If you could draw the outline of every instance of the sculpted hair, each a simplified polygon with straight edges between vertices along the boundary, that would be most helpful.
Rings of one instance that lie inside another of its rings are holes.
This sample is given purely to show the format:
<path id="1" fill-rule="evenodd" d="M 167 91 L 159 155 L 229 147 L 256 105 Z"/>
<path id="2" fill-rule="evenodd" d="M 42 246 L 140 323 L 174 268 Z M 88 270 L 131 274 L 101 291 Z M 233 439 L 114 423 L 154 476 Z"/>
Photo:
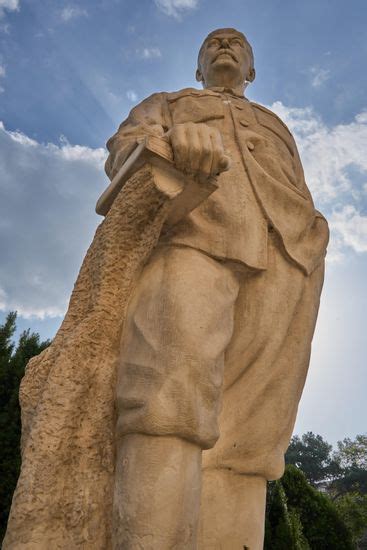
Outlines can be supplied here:
<path id="1" fill-rule="evenodd" d="M 206 44 L 209 40 L 219 34 L 226 33 L 230 32 L 237 35 L 244 41 L 245 47 L 250 55 L 251 61 L 251 69 L 254 69 L 254 57 L 253 50 L 245 35 L 241 32 L 233 28 L 220 28 L 210 32 L 204 40 L 200 48 L 198 56 L 198 69 L 201 70 L 201 65 L 200 61 Z"/>

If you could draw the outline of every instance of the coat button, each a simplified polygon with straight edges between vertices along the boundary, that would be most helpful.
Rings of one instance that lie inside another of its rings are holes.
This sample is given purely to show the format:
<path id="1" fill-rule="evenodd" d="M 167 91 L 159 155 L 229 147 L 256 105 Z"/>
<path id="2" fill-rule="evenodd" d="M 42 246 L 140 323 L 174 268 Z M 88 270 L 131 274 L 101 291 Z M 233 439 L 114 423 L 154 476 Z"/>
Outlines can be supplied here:
<path id="1" fill-rule="evenodd" d="M 249 123 L 245 120 L 241 120 L 239 121 L 242 126 L 247 127 L 249 126 Z"/>
<path id="2" fill-rule="evenodd" d="M 253 151 L 255 147 L 253 143 L 250 141 L 248 141 L 247 144 L 247 148 L 251 151 Z"/>

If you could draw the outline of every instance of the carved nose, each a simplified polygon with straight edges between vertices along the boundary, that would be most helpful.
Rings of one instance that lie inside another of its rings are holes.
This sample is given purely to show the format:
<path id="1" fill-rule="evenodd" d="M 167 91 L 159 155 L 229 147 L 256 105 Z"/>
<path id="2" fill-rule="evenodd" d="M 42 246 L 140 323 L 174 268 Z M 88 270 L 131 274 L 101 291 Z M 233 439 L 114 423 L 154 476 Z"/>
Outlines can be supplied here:
<path id="1" fill-rule="evenodd" d="M 228 48 L 229 47 L 229 43 L 228 39 L 224 38 L 223 40 L 222 38 L 222 47 Z"/>

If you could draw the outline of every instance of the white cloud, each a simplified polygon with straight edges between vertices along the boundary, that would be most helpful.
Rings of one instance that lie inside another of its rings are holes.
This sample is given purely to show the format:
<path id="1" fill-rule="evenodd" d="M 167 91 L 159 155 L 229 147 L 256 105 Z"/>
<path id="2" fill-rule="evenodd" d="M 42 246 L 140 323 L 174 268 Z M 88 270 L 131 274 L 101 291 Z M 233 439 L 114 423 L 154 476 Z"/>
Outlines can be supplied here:
<path id="1" fill-rule="evenodd" d="M 81 17 L 86 17 L 88 14 L 86 10 L 81 8 L 77 6 L 67 6 L 61 10 L 60 15 L 61 19 L 65 22 Z"/>
<path id="2" fill-rule="evenodd" d="M 321 68 L 319 67 L 311 67 L 310 70 L 311 79 L 311 83 L 312 87 L 316 88 L 320 88 L 330 77 L 330 70 Z"/>
<path id="3" fill-rule="evenodd" d="M 35 316 L 40 318 L 64 315 L 73 285 L 87 247 L 92 238 L 96 225 L 101 219 L 94 214 L 95 201 L 108 183 L 103 170 L 103 164 L 106 154 L 104 149 L 93 149 L 83 146 L 72 146 L 63 138 L 59 144 L 41 144 L 20 132 L 9 132 L 0 122 L 0 219 L 2 259 L 0 267 L 0 310 L 16 310 L 24 317 Z"/>
<path id="4" fill-rule="evenodd" d="M 315 112 L 309 108 L 302 109 L 285 107 L 281 102 L 276 102 L 271 107 L 285 122 L 293 133 L 299 149 L 305 172 L 306 180 L 311 190 L 317 206 L 326 213 L 330 221 L 331 233 L 331 239 L 329 259 L 343 259 L 347 247 L 351 248 L 357 253 L 367 252 L 366 214 L 367 204 L 366 184 L 367 178 L 367 112 L 363 112 L 357 115 L 353 121 L 347 124 L 342 124 L 329 128 Z"/>
<path id="5" fill-rule="evenodd" d="M 154 0 L 158 8 L 164 13 L 169 16 L 179 19 L 183 14 L 195 9 L 198 6 L 199 0 Z"/>
<path id="6" fill-rule="evenodd" d="M 159 58 L 163 55 L 158 47 L 153 47 L 149 48 L 145 47 L 147 48 L 139 49 L 137 51 L 137 55 L 143 59 Z"/>
<path id="7" fill-rule="evenodd" d="M 4 14 L 5 10 L 12 11 L 19 11 L 19 0 L 0 0 L 0 18 L 4 16 Z"/>
<path id="8" fill-rule="evenodd" d="M 335 210 L 329 220 L 331 230 L 337 232 L 343 240 L 344 244 L 351 247 L 356 251 L 360 253 L 367 252 L 367 216 L 363 216 L 353 205 L 345 205 L 339 210 Z"/>
<path id="9" fill-rule="evenodd" d="M 126 92 L 126 96 L 129 100 L 129 101 L 133 102 L 137 101 L 138 97 L 138 96 L 134 90 L 129 90 Z"/>
<path id="10" fill-rule="evenodd" d="M 7 9 L 10 11 L 18 10 L 19 8 L 19 0 L 0 0 L 0 9 Z"/>

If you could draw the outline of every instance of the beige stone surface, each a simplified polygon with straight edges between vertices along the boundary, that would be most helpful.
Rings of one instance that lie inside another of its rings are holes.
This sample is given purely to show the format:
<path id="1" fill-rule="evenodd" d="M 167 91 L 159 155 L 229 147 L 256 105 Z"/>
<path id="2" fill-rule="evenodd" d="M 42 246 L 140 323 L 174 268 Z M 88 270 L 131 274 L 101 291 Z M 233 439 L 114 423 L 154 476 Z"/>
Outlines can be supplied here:
<path id="1" fill-rule="evenodd" d="M 252 550 L 261 550 L 263 546 L 265 501 L 266 491 L 266 481 L 263 477 L 237 474 L 228 469 L 216 469 L 204 470 L 202 488 L 202 499 L 201 506 L 202 510 L 199 527 L 199 548 L 203 550 L 242 549 L 247 547 Z"/>
<path id="2" fill-rule="evenodd" d="M 99 227 L 82 266 L 72 294 L 67 315 L 51 346 L 29 362 L 21 385 L 20 396 L 22 412 L 22 468 L 13 501 L 3 548 L 18 550 L 88 549 L 98 550 L 111 548 L 111 529 L 115 458 L 115 415 L 114 404 L 116 367 L 119 356 L 119 341 L 128 299 L 137 277 L 157 240 L 167 212 L 167 197 L 157 190 L 150 170 L 147 166 L 131 178 L 115 202 L 108 216 Z"/>
<path id="3" fill-rule="evenodd" d="M 280 478 L 308 366 L 323 280 L 328 231 L 326 220 L 315 210 L 292 134 L 273 112 L 244 98 L 245 83 L 255 78 L 252 50 L 244 36 L 233 28 L 211 32 L 200 49 L 197 76 L 204 90 L 189 88 L 175 92 L 154 94 L 135 107 L 107 145 L 110 154 L 105 167 L 112 182 L 96 207 L 106 214 L 87 254 L 74 289 L 66 317 L 51 347 L 30 362 L 21 389 L 23 467 L 14 498 L 4 549 L 84 549 L 155 550 L 183 549 L 260 550 L 263 542 L 266 479 Z M 137 148 L 148 139 L 155 139 L 162 158 L 155 163 L 143 147 L 144 163 Z"/>
<path id="4" fill-rule="evenodd" d="M 113 549 L 132 550 L 143 548 L 173 548 L 179 550 L 194 550 L 197 546 L 197 520 L 199 516 L 201 485 L 201 448 L 181 438 L 171 437 L 159 437 L 141 434 L 131 434 L 124 437 L 122 445 L 118 446 L 116 461 L 116 469 L 113 518 Z"/>

